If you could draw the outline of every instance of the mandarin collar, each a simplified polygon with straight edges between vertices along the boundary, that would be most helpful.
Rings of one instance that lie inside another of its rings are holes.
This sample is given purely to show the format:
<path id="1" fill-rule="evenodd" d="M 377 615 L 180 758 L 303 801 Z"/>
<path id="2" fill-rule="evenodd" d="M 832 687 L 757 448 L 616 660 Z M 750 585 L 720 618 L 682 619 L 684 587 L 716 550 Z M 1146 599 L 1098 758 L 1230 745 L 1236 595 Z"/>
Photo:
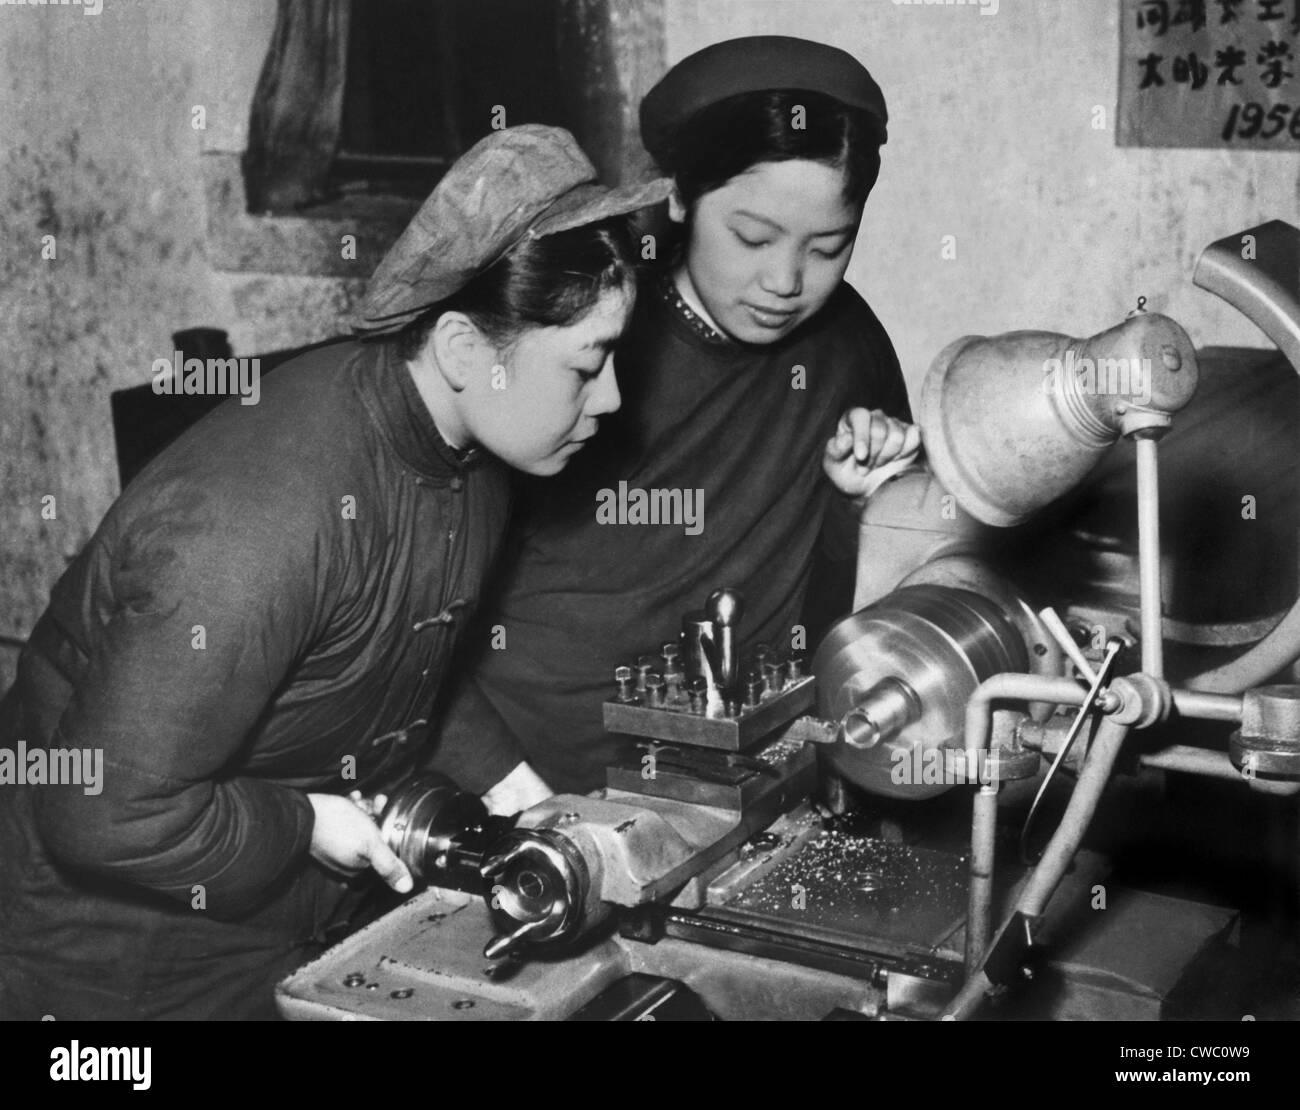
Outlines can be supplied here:
<path id="1" fill-rule="evenodd" d="M 740 346 L 731 339 L 717 330 L 690 307 L 677 288 L 672 269 L 670 268 L 660 274 L 656 285 L 657 291 L 662 300 L 677 317 L 700 338 L 710 345 L 720 347 L 735 347 Z"/>
<path id="2" fill-rule="evenodd" d="M 479 448 L 460 450 L 449 445 L 439 432 L 428 408 L 421 397 L 406 362 L 397 354 L 397 343 L 377 339 L 362 346 L 371 350 L 371 357 L 364 360 L 359 382 L 362 396 L 385 437 L 403 462 L 422 477 L 439 484 L 445 484 L 481 462 L 486 454 Z"/>

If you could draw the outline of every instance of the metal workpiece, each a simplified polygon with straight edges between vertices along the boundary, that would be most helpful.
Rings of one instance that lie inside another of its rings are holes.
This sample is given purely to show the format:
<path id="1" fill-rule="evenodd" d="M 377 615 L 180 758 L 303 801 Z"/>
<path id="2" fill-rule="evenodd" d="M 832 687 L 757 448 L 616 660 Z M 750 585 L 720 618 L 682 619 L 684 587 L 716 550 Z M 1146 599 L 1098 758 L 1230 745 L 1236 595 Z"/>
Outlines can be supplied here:
<path id="1" fill-rule="evenodd" d="M 828 721 L 812 716 L 803 716 L 793 721 L 784 734 L 787 741 L 814 744 L 836 744 L 842 742 L 841 732 L 842 724 L 836 721 Z M 839 777 L 832 775 L 833 779 Z"/>
<path id="2" fill-rule="evenodd" d="M 859 750 L 868 750 L 885 740 L 893 739 L 903 728 L 920 718 L 922 708 L 920 699 L 907 683 L 898 678 L 888 677 L 877 682 L 845 716 L 841 724 L 842 738 L 849 746 Z"/>
<path id="3" fill-rule="evenodd" d="M 941 793 L 952 785 L 913 773 L 930 751 L 942 764 L 944 747 L 962 747 L 967 702 L 981 682 L 1001 672 L 1023 672 L 1029 663 L 1023 638 L 997 605 L 973 592 L 949 587 L 926 585 L 903 588 L 832 627 L 819 648 L 812 667 L 818 678 L 818 715 L 824 720 L 844 722 L 878 685 L 889 678 L 907 687 L 919 705 L 919 713 L 911 710 L 912 698 L 897 696 L 899 688 L 885 685 L 899 711 L 892 721 L 907 720 L 888 738 L 863 751 L 844 743 L 825 749 L 831 767 L 861 789 L 888 796 L 918 799 Z M 870 735 L 864 726 L 856 735 Z M 1045 678 L 1045 689 L 1056 689 Z"/>

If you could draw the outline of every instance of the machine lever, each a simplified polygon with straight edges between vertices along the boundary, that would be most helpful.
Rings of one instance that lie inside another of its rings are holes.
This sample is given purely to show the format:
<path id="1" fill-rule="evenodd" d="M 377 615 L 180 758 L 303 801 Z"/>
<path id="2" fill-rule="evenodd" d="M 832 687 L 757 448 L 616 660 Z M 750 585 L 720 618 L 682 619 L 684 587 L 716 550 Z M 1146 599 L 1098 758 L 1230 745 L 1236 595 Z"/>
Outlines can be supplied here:
<path id="1" fill-rule="evenodd" d="M 1021 832 L 1020 847 L 1022 861 L 1028 865 L 1034 862 L 1030 859 L 1028 847 L 1029 835 L 1039 807 L 1047 789 L 1081 731 L 1084 723 L 1095 707 L 1101 690 L 1110 679 L 1115 660 L 1124 645 L 1120 639 L 1113 637 L 1107 641 L 1107 652 L 1099 670 L 1094 677 L 1084 701 L 1080 706 L 1068 732 L 1037 792 Z"/>
<path id="2" fill-rule="evenodd" d="M 1039 616 L 1046 628 L 1058 642 L 1068 658 L 1072 661 L 1082 677 L 1092 686 L 1096 683 L 1097 676 L 1090 663 L 1076 643 L 1058 614 L 1049 606 L 1040 611 Z"/>

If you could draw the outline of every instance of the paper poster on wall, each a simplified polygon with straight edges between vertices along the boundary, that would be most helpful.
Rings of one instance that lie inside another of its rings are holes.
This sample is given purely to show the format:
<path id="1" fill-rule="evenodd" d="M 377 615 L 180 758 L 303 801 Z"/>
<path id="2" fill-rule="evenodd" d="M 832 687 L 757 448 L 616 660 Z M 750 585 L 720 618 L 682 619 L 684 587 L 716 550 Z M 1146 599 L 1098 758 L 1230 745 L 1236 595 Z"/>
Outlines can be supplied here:
<path id="1" fill-rule="evenodd" d="M 1300 0 L 1120 0 L 1121 22 L 1118 143 L 1122 146 L 1300 150 Z"/>

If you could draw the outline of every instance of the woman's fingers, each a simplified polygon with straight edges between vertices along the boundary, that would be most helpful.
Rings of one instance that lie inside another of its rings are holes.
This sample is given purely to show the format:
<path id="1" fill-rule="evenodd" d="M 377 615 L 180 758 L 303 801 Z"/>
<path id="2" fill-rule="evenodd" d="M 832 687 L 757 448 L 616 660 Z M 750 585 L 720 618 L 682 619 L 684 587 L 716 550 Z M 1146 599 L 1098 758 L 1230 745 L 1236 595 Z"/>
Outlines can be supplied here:
<path id="1" fill-rule="evenodd" d="M 868 496 L 883 479 L 876 472 L 897 462 L 906 464 L 921 448 L 921 433 L 915 425 L 893 418 L 882 412 L 859 407 L 846 411 L 841 418 L 834 436 L 827 444 L 822 463 L 826 474 L 841 492 L 854 497 Z"/>
<path id="2" fill-rule="evenodd" d="M 347 796 L 362 812 L 373 818 L 377 818 L 381 815 L 387 804 L 387 795 L 380 793 L 371 798 L 365 798 L 360 790 L 353 790 Z"/>
<path id="3" fill-rule="evenodd" d="M 408 869 L 385 842 L 376 827 L 368 849 L 368 859 L 371 866 L 385 883 L 396 892 L 406 894 L 413 888 L 413 879 Z"/>
<path id="4" fill-rule="evenodd" d="M 828 443 L 826 450 L 826 457 L 829 462 L 839 462 L 848 458 L 855 448 L 855 434 L 852 426 L 849 422 L 849 416 L 847 412 L 840 420 L 836 433 Z"/>
<path id="5" fill-rule="evenodd" d="M 853 437 L 852 451 L 856 462 L 869 469 L 909 454 L 914 454 L 920 447 L 920 430 L 914 425 L 894 418 L 882 412 L 856 408 L 850 410 L 842 417 L 836 439 L 837 446 L 846 429 Z"/>
<path id="6" fill-rule="evenodd" d="M 860 465 L 869 466 L 874 455 L 878 450 L 885 434 L 884 426 L 875 418 L 879 415 L 863 408 L 850 409 L 845 416 L 853 436 L 853 456 Z"/>
<path id="7" fill-rule="evenodd" d="M 408 869 L 387 845 L 372 816 L 363 809 L 366 799 L 311 793 L 307 795 L 314 812 L 311 852 L 312 856 L 329 867 L 345 874 L 353 874 L 367 866 L 372 867 L 389 886 L 400 893 L 408 893 L 413 887 L 413 881 Z"/>

